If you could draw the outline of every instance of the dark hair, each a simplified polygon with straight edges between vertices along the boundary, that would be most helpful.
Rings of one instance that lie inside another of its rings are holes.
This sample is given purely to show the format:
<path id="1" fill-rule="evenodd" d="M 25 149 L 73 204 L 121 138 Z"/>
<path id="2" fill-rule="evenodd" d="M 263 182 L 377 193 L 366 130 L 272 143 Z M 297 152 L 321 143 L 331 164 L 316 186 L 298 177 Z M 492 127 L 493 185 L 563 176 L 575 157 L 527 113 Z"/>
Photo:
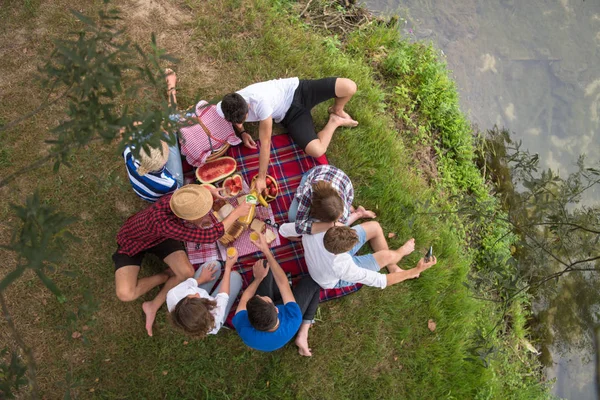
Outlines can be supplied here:
<path id="1" fill-rule="evenodd" d="M 210 311 L 216 307 L 216 302 L 205 298 L 191 297 L 186 297 L 179 301 L 171 314 L 171 319 L 174 325 L 181 329 L 189 335 L 199 338 L 203 338 L 214 328 L 215 324 L 214 318 Z"/>
<path id="2" fill-rule="evenodd" d="M 256 329 L 260 331 L 267 331 L 276 326 L 278 318 L 278 314 L 274 305 L 263 300 L 258 296 L 256 295 L 247 302 L 246 307 L 250 324 Z"/>
<path id="3" fill-rule="evenodd" d="M 237 93 L 229 93 L 224 96 L 221 103 L 221 108 L 225 118 L 228 122 L 235 123 L 239 124 L 245 121 L 248 110 L 248 105 L 243 97 Z"/>
<path id="4" fill-rule="evenodd" d="M 334 254 L 338 254 L 347 252 L 353 248 L 357 244 L 359 240 L 357 232 L 353 229 L 347 226 L 335 226 L 328 229 L 324 236 L 323 241 L 325 249 Z"/>
<path id="5" fill-rule="evenodd" d="M 333 222 L 338 220 L 344 211 L 344 204 L 338 192 L 329 182 L 323 181 L 318 181 L 312 185 L 312 195 L 310 211 L 310 216 L 322 222 Z"/>

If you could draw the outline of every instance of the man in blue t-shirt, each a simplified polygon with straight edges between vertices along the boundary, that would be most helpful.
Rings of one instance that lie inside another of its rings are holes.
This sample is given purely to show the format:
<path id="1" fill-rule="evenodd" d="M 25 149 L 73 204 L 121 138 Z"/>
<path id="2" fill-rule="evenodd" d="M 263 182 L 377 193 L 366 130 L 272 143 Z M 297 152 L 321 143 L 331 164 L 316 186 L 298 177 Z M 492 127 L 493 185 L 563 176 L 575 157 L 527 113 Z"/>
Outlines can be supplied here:
<path id="1" fill-rule="evenodd" d="M 245 344 L 254 349 L 267 352 L 276 350 L 282 347 L 296 334 L 295 343 L 298 347 L 300 355 L 311 356 L 311 350 L 308 346 L 308 332 L 319 304 L 320 296 L 320 287 L 308 275 L 303 277 L 292 291 L 285 273 L 272 254 L 263 234 L 259 234 L 259 240 L 252 242 L 265 254 L 266 259 L 258 260 L 253 267 L 254 280 L 243 293 L 232 322 L 239 335 Z"/>

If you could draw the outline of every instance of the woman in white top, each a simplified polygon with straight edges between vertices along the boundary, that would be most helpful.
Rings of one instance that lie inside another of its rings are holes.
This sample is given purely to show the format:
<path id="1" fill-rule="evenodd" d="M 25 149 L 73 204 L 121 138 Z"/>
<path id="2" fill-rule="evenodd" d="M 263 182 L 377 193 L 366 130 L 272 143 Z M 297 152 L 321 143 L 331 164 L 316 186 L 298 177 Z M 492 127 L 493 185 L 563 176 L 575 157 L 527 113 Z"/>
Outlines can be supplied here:
<path id="1" fill-rule="evenodd" d="M 189 278 L 169 291 L 166 300 L 168 310 L 175 325 L 191 336 L 202 338 L 208 334 L 217 334 L 225 321 L 242 287 L 242 279 L 239 273 L 231 270 L 238 258 L 237 254 L 233 257 L 227 257 L 223 278 L 218 287 L 208 294 L 221 274 L 221 265 L 219 261 L 207 262 L 200 267 L 193 278 Z"/>

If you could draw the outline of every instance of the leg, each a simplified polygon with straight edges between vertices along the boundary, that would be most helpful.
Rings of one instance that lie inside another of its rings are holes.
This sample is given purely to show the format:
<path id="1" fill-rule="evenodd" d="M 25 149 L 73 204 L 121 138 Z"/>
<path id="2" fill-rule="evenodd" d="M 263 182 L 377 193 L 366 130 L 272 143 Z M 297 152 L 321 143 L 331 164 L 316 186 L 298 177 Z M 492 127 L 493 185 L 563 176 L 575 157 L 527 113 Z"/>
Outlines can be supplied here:
<path id="1" fill-rule="evenodd" d="M 173 145 L 169 147 L 169 154 L 167 162 L 165 168 L 170 172 L 173 177 L 177 182 L 179 187 L 183 186 L 183 170 L 180 151 L 179 147 L 178 142 Z"/>
<path id="2" fill-rule="evenodd" d="M 357 86 L 355 82 L 349 79 L 345 78 L 337 78 L 335 85 L 335 92 L 336 96 L 334 104 L 330 109 L 331 113 L 335 114 L 339 116 L 344 119 L 352 120 L 352 118 L 344 111 L 344 107 L 356 92 L 357 90 Z"/>
<path id="3" fill-rule="evenodd" d="M 299 204 L 295 196 L 294 196 L 288 212 L 288 221 L 291 222 L 295 222 Z M 308 177 L 308 174 L 313 170 L 311 169 L 303 175 L 300 182 L 298 187 L 300 187 L 304 185 Z"/>
<path id="4" fill-rule="evenodd" d="M 139 265 L 129 265 L 118 268 L 115 272 L 116 296 L 122 301 L 132 301 L 138 298 L 153 288 L 166 282 L 169 277 L 166 273 L 163 273 L 143 278 L 138 280 L 137 278 L 140 267 Z"/>
<path id="5" fill-rule="evenodd" d="M 115 267 L 115 277 L 116 295 L 122 301 L 133 301 L 153 288 L 165 282 L 170 277 L 165 273 L 156 275 L 138 280 L 138 275 L 145 252 L 141 252 L 133 256 L 129 256 L 123 253 L 119 253 L 118 248 L 112 257 Z"/>
<path id="6" fill-rule="evenodd" d="M 313 157 L 320 157 L 325 153 L 330 143 L 335 130 L 339 127 L 353 127 L 359 124 L 355 121 L 350 119 L 343 118 L 335 114 L 330 114 L 328 122 L 324 128 L 317 134 L 317 138 L 308 143 L 305 148 L 305 152 Z"/>
<path id="7" fill-rule="evenodd" d="M 198 287 L 204 289 L 207 293 L 211 293 L 211 291 L 215 283 L 220 277 L 222 274 L 222 264 L 216 260 L 208 261 L 201 265 L 195 273 L 193 277 L 197 279 L 200 275 L 203 269 L 214 265 L 219 268 L 219 272 L 217 276 L 212 280 L 198 285 Z"/>
<path id="8" fill-rule="evenodd" d="M 243 281 L 241 275 L 236 271 L 232 271 L 230 275 L 230 283 L 229 298 L 225 312 L 225 320 L 229 314 L 234 303 L 235 303 L 243 285 Z M 219 292 L 221 286 L 221 282 L 210 295 L 215 297 Z"/>
<path id="9" fill-rule="evenodd" d="M 381 268 L 388 266 L 389 271 L 389 265 L 394 265 L 398 263 L 403 257 L 413 252 L 414 250 L 414 237 L 405 243 L 399 248 L 395 250 L 382 250 L 375 253 L 372 255 Z M 397 272 L 404 271 L 396 266 L 399 270 L 389 272 Z"/>
<path id="10" fill-rule="evenodd" d="M 285 119 L 282 122 L 296 143 L 308 154 L 314 157 L 319 157 L 325 154 L 335 130 L 341 126 L 355 127 L 357 122 L 340 114 L 335 113 L 331 115 L 327 124 L 318 134 L 315 132 L 314 125 L 310 111 L 316 105 L 332 98 L 336 98 L 334 108 L 347 115 L 343 111 L 344 106 L 356 91 L 356 85 L 350 79 L 330 77 L 316 80 L 301 80 L 296 92 L 290 113 L 290 117 Z"/>
<path id="11" fill-rule="evenodd" d="M 320 286 L 309 276 L 305 276 L 300 281 L 293 289 L 294 296 L 303 314 L 303 320 L 300 328 L 297 334 L 295 342 L 298 348 L 299 354 L 305 356 L 312 356 L 311 350 L 308 345 L 308 332 L 313 322 L 314 316 L 318 307 L 320 296 Z"/>
<path id="12" fill-rule="evenodd" d="M 167 85 L 167 95 L 169 100 L 169 105 L 177 105 L 176 93 L 176 89 L 177 77 L 175 73 L 172 69 L 168 68 L 164 70 L 165 74 L 165 78 Z"/>
<path id="13" fill-rule="evenodd" d="M 387 242 L 385 238 L 383 230 L 378 222 L 374 221 L 369 221 L 354 227 L 358 234 L 360 239 L 364 234 L 364 239 L 368 241 L 375 253 L 389 250 Z M 400 260 L 384 265 L 388 270 L 388 272 L 397 272 L 402 270 L 395 264 Z M 364 232 L 359 232 L 362 230 Z"/>
<path id="14" fill-rule="evenodd" d="M 165 301 L 166 297 L 168 291 L 184 280 L 193 276 L 194 270 L 183 248 L 183 244 L 177 240 L 168 239 L 168 240 L 154 247 L 154 253 L 163 255 L 169 253 L 162 260 L 170 267 L 174 274 L 165 284 L 158 294 L 153 300 L 142 303 L 143 310 L 146 316 L 146 322 L 145 326 L 149 336 L 152 336 L 152 326 L 158 310 Z"/>

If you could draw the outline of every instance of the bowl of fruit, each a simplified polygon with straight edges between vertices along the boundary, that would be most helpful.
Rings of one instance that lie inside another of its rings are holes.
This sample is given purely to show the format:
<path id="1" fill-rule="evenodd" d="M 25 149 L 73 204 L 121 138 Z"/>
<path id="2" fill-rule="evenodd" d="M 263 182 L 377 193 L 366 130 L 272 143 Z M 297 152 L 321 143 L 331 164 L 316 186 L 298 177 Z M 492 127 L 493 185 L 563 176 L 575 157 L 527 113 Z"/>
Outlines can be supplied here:
<path id="1" fill-rule="evenodd" d="M 266 189 L 262 193 L 262 195 L 267 202 L 271 202 L 271 201 L 275 200 L 279 192 L 279 188 L 277 182 L 273 176 L 267 175 L 265 180 L 266 184 Z M 252 180 L 253 185 L 258 176 L 259 175 L 255 175 Z"/>

